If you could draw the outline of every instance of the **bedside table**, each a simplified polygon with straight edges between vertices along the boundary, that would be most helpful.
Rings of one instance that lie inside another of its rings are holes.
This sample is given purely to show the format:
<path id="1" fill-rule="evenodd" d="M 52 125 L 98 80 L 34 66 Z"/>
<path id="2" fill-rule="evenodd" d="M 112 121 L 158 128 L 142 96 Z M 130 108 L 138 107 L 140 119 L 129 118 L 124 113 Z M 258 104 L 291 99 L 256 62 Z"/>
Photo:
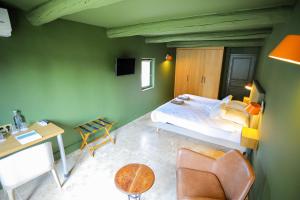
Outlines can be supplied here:
<path id="1" fill-rule="evenodd" d="M 244 103 L 249 104 L 250 102 L 250 98 L 245 96 L 244 98 L 243 96 L 243 101 Z"/>
<path id="2" fill-rule="evenodd" d="M 249 128 L 245 127 L 242 129 L 241 144 L 241 145 L 250 149 L 255 150 L 256 150 L 258 145 L 259 139 L 259 134 L 257 129 Z"/>

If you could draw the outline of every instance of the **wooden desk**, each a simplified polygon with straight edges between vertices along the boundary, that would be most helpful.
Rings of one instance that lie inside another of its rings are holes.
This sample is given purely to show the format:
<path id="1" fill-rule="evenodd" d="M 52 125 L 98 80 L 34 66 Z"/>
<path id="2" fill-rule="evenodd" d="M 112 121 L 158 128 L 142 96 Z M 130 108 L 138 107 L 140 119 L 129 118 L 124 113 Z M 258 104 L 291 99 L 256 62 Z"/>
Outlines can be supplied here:
<path id="1" fill-rule="evenodd" d="M 115 179 L 115 183 L 117 187 L 118 188 L 122 191 L 128 194 L 128 199 L 132 199 L 131 198 L 140 200 L 141 194 L 145 192 L 151 188 L 154 183 L 155 177 L 154 173 L 151 168 L 145 165 L 141 164 L 130 164 L 121 168 L 116 174 Z"/>
<path id="2" fill-rule="evenodd" d="M 4 157 L 31 146 L 39 143 L 56 136 L 60 152 L 63 168 L 63 170 L 65 177 L 68 177 L 69 175 L 67 168 L 66 158 L 64 148 L 63 140 L 61 135 L 64 133 L 64 130 L 61 128 L 52 123 L 50 123 L 46 126 L 40 126 L 40 125 L 36 123 L 29 127 L 28 131 L 24 131 L 14 135 L 9 135 L 5 142 L 1 143 L 0 144 L 0 158 Z M 23 145 L 18 142 L 15 138 L 16 135 L 18 135 L 31 131 L 34 130 L 42 136 L 42 138 Z"/>

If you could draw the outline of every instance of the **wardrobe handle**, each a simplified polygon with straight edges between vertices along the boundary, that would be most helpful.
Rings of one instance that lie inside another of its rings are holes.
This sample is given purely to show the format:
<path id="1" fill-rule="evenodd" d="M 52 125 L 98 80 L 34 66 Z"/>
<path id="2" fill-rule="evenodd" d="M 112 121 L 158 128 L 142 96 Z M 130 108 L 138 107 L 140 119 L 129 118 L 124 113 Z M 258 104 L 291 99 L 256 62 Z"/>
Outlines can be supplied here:
<path id="1" fill-rule="evenodd" d="M 204 84 L 206 79 L 204 75 L 202 75 L 201 82 L 203 84 Z"/>
<path id="2" fill-rule="evenodd" d="M 206 81 L 206 77 L 204 75 L 203 79 L 204 77 L 204 85 Z"/>
<path id="3" fill-rule="evenodd" d="M 187 81 L 189 81 L 189 76 L 187 74 Z"/>

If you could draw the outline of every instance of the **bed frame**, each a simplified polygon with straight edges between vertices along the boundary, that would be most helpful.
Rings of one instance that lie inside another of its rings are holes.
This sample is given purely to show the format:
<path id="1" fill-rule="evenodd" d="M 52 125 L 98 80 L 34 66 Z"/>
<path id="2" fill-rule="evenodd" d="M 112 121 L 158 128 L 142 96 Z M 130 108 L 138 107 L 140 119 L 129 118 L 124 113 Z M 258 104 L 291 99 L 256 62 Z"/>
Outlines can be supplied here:
<path id="1" fill-rule="evenodd" d="M 197 139 L 210 143 L 222 146 L 233 149 L 236 149 L 242 152 L 246 152 L 246 147 L 241 146 L 240 143 L 236 143 L 232 141 L 222 139 L 213 137 L 183 128 L 167 123 L 155 122 L 156 132 L 159 133 L 160 129 L 161 129 L 172 132 L 182 135 Z M 258 82 L 259 81 L 254 81 L 250 95 L 250 102 L 255 102 L 263 104 L 265 93 L 264 91 Z M 251 117 L 250 120 L 250 127 L 257 128 L 259 120 L 259 117 Z"/>

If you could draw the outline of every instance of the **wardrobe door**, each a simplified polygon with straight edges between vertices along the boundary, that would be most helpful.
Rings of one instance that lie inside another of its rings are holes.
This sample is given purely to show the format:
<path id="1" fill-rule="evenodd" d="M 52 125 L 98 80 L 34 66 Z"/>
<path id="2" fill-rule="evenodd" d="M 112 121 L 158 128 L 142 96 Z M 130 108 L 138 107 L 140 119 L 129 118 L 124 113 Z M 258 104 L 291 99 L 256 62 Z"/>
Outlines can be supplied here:
<path id="1" fill-rule="evenodd" d="M 202 51 L 206 52 L 204 53 L 204 74 L 202 78 L 203 83 L 202 96 L 210 98 L 217 99 L 218 97 L 220 81 L 221 72 L 223 59 L 224 48 L 222 47 L 218 47 L 214 48 L 208 48 Z"/>
<path id="2" fill-rule="evenodd" d="M 203 95 L 202 94 L 203 83 L 201 78 L 202 78 L 204 70 L 205 62 L 205 53 L 203 50 L 197 49 L 192 49 L 190 50 L 189 51 L 190 58 L 189 61 L 189 65 L 188 84 L 188 91 L 187 93 L 199 96 Z"/>
<path id="3" fill-rule="evenodd" d="M 189 65 L 190 55 L 188 50 L 181 49 L 177 49 L 176 54 L 176 62 L 175 79 L 174 96 L 177 96 L 181 94 L 187 93 L 188 89 L 188 85 Z"/>

